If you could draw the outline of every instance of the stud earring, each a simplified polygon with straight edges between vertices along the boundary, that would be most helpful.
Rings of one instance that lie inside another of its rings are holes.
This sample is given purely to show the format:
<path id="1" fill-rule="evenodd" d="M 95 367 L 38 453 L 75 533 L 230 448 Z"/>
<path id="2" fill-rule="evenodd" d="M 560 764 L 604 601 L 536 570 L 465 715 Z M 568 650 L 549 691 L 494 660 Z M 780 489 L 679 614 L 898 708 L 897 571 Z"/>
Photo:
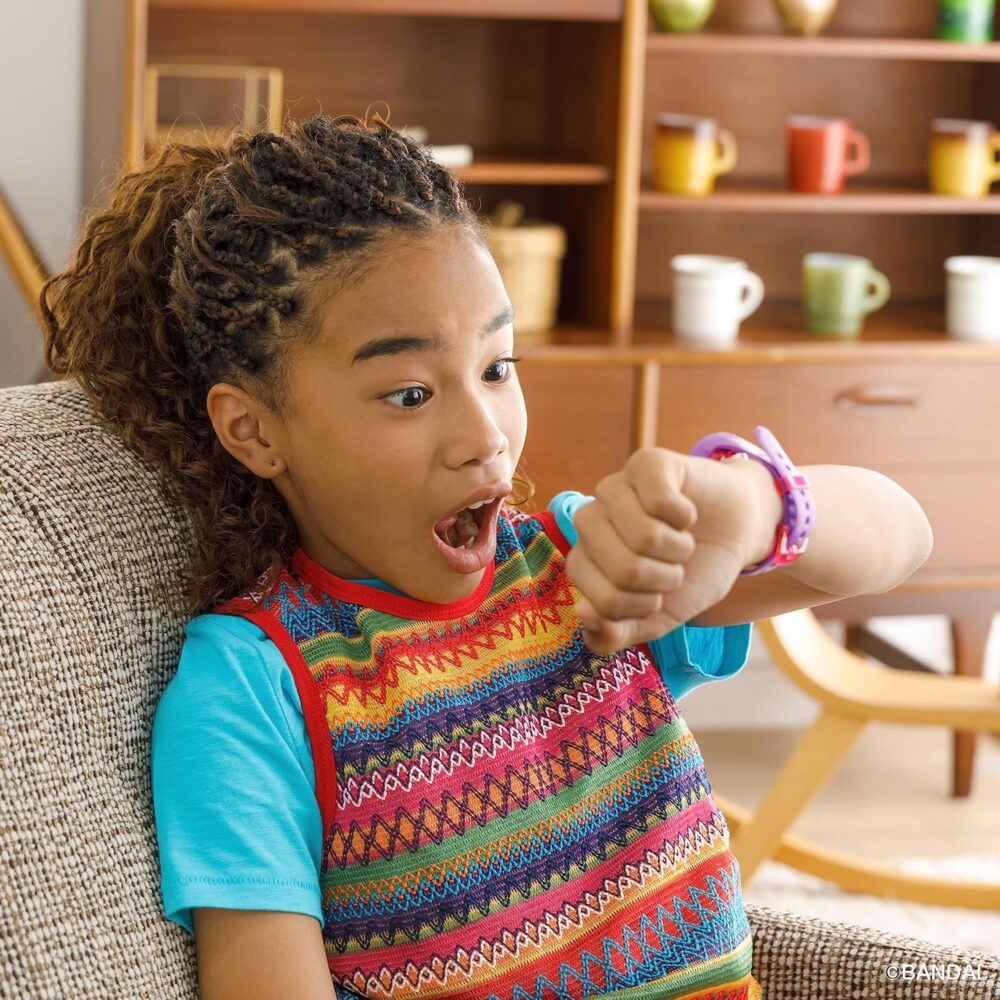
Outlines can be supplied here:
<path id="1" fill-rule="evenodd" d="M 270 458 L 270 464 L 272 467 L 277 465 L 278 463 L 276 459 L 272 458 L 271 460 Z"/>

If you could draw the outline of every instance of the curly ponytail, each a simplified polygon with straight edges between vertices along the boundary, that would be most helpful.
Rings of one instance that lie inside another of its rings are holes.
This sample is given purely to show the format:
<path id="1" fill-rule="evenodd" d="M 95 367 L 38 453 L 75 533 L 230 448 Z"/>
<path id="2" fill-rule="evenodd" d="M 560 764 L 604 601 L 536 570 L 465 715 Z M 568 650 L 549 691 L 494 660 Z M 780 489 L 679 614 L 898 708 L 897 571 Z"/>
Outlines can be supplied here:
<path id="1" fill-rule="evenodd" d="M 317 334 L 309 292 L 320 265 L 335 268 L 342 277 L 363 267 L 376 236 L 392 227 L 418 231 L 446 221 L 464 224 L 485 243 L 483 224 L 465 200 L 462 183 L 415 142 L 376 115 L 372 123 L 352 115 L 288 121 L 284 135 L 240 132 L 223 149 L 167 143 L 147 170 L 122 175 L 105 205 L 85 223 L 70 267 L 45 283 L 42 294 L 46 361 L 54 374 L 75 377 L 90 397 L 95 412 L 135 452 L 155 466 L 163 496 L 185 508 L 194 529 L 195 542 L 185 574 L 183 613 L 191 616 L 208 611 L 284 565 L 298 539 L 296 525 L 273 482 L 256 476 L 222 447 L 206 411 L 207 391 L 217 381 L 245 386 L 276 411 L 285 408 L 287 347 Z M 524 495 L 509 501 L 516 505 L 529 500 L 535 489 L 519 467 L 513 479 Z"/>

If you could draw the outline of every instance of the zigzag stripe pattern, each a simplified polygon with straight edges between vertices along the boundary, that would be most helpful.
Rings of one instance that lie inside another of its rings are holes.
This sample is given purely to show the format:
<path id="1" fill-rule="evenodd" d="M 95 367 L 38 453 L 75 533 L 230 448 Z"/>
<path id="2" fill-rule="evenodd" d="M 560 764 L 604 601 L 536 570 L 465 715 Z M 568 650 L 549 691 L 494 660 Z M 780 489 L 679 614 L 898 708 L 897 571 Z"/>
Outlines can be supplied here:
<path id="1" fill-rule="evenodd" d="M 613 936 L 606 934 L 599 938 L 599 951 L 587 952 L 579 964 L 561 963 L 556 976 L 542 975 L 531 993 L 517 986 L 510 996 L 602 996 L 645 983 L 661 981 L 667 989 L 671 973 L 686 971 L 703 959 L 706 942 L 714 939 L 713 922 L 732 913 L 734 899 L 739 901 L 740 889 L 730 870 L 720 866 L 717 874 L 709 874 L 702 885 L 691 885 L 685 894 L 641 917 L 634 926 L 626 924 Z M 480 940 L 474 949 L 461 948 L 446 959 L 440 958 L 421 969 L 412 964 L 396 972 L 383 967 L 364 979 L 357 974 L 349 985 L 363 997 L 406 998 L 421 996 L 420 988 L 462 990 L 454 995 L 472 996 L 469 989 L 486 970 L 495 975 L 507 962 L 516 962 L 523 952 L 536 953 L 548 941 L 559 942 L 568 933 L 584 931 L 589 921 L 601 919 L 616 903 L 627 902 L 630 895 L 639 895 L 650 879 L 657 879 L 662 869 L 662 859 L 654 856 L 640 867 L 630 870 L 602 891 L 544 914 L 541 920 L 527 923 L 492 942 Z M 502 1000 L 499 994 L 493 993 L 490 1000 Z"/>
<path id="2" fill-rule="evenodd" d="M 375 769 L 363 779 L 351 777 L 340 790 L 340 806 L 354 805 L 358 821 L 378 810 L 389 794 L 417 793 L 459 796 L 469 791 L 466 781 L 470 768 L 477 768 L 483 782 L 496 783 L 498 773 L 522 783 L 554 788 L 609 762 L 612 756 L 606 748 L 617 743 L 620 753 L 632 745 L 621 725 L 602 725 L 596 734 L 577 716 L 564 713 L 558 722 L 546 726 L 535 719 L 518 720 L 512 725 L 499 725 L 471 740 L 459 740 L 453 748 L 419 756 L 389 769 Z M 669 746 L 678 765 L 682 756 L 698 754 L 689 734 L 683 734 Z M 557 754 L 551 750 L 555 734 L 547 742 L 545 737 L 558 725 L 562 727 Z M 516 751 L 522 762 L 517 768 L 509 762 Z M 648 705 L 637 705 L 630 710 L 641 712 L 648 710 Z M 640 728 L 630 723 L 632 731 Z"/>
<path id="3" fill-rule="evenodd" d="M 573 606 L 581 596 L 565 574 L 564 544 L 550 515 L 527 515 L 501 506 L 492 588 L 476 609 L 462 617 L 424 621 L 337 598 L 287 565 L 272 586 L 249 592 L 231 605 L 240 614 L 244 597 L 262 597 L 264 610 L 299 650 L 323 704 L 337 771 L 337 808 L 322 850 L 323 938 L 337 997 L 388 1000 L 562 1000 L 615 995 L 685 1000 L 760 1000 L 760 987 L 751 974 L 752 941 L 726 822 L 715 804 L 701 753 L 644 643 L 605 657 L 587 649 Z"/>

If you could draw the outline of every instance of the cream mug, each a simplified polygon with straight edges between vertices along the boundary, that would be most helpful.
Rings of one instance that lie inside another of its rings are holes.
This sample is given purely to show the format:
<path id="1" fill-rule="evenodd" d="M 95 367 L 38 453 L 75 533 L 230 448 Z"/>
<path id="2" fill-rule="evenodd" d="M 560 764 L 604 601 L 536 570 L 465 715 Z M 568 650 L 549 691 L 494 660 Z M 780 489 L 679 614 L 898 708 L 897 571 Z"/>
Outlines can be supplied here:
<path id="1" fill-rule="evenodd" d="M 961 339 L 982 342 L 1000 342 L 1000 258 L 980 256 L 954 256 L 946 259 L 945 264 L 947 279 L 946 308 L 946 327 L 949 335 Z"/>
<path id="2" fill-rule="evenodd" d="M 732 257 L 713 255 L 685 254 L 671 258 L 673 278 L 673 333 L 679 337 L 712 345 L 726 345 L 736 340 L 741 322 L 758 309 L 764 298 L 764 284 L 759 276 L 748 269 L 746 262 Z"/>

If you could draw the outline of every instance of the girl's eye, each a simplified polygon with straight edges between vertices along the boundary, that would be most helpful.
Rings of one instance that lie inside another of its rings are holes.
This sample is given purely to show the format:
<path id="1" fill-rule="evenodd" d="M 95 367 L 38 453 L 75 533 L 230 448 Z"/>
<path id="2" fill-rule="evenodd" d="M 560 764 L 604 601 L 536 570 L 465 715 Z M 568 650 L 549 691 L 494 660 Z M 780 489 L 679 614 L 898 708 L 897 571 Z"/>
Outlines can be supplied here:
<path id="1" fill-rule="evenodd" d="M 417 409 L 421 404 L 420 394 L 429 392 L 423 386 L 410 386 L 381 397 L 386 400 L 393 400 L 398 397 L 401 401 L 397 408 L 406 409 Z M 500 359 L 489 366 L 486 371 L 488 372 L 502 365 L 511 366 L 521 360 L 521 356 Z M 487 380 L 495 384 L 502 384 L 510 380 L 513 369 L 507 366 L 500 378 Z M 403 400 L 408 399 L 415 402 L 413 406 Z"/>
<path id="2" fill-rule="evenodd" d="M 413 399 L 413 395 L 406 397 L 406 394 L 412 394 L 423 393 L 427 391 L 423 387 L 415 386 L 410 386 L 382 397 L 387 400 L 392 400 L 397 397 Z M 399 408 L 403 408 L 412 409 L 417 408 L 420 404 L 419 397 L 415 405 L 409 405 L 406 403 L 401 403 Z"/>
<path id="3" fill-rule="evenodd" d="M 499 365 L 503 365 L 512 366 L 522 359 L 520 356 L 518 357 L 508 357 L 500 359 L 489 366 L 488 371 Z M 498 383 L 502 383 L 509 380 L 513 371 L 513 367 L 508 367 L 500 379 L 492 380 Z"/>

